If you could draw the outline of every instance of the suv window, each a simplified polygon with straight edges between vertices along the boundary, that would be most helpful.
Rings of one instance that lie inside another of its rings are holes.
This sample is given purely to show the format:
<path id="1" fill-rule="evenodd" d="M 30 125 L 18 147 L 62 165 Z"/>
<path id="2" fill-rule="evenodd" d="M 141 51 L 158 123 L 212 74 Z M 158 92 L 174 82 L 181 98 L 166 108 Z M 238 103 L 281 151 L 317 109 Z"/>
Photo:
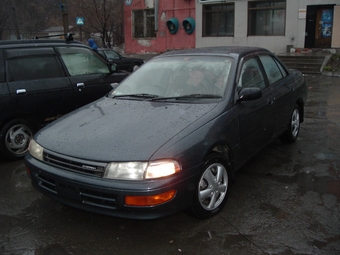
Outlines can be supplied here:
<path id="1" fill-rule="evenodd" d="M 19 81 L 28 80 L 60 77 L 64 76 L 62 72 L 61 67 L 57 59 L 57 57 L 52 47 L 42 47 L 40 48 L 12 49 L 6 51 L 7 58 L 8 68 L 9 81 Z"/>
<path id="2" fill-rule="evenodd" d="M 58 50 L 65 65 L 68 71 L 71 76 L 75 76 L 89 74 L 106 74 L 110 73 L 108 66 L 103 62 L 96 56 L 94 54 L 91 50 L 85 48 L 73 47 L 58 47 L 57 50 Z"/>
<path id="3" fill-rule="evenodd" d="M 56 56 L 49 55 L 47 56 L 32 56 L 18 57 L 10 59 L 8 61 L 9 81 L 18 81 L 39 79 L 52 78 L 63 77 L 62 69 L 58 63 Z"/>

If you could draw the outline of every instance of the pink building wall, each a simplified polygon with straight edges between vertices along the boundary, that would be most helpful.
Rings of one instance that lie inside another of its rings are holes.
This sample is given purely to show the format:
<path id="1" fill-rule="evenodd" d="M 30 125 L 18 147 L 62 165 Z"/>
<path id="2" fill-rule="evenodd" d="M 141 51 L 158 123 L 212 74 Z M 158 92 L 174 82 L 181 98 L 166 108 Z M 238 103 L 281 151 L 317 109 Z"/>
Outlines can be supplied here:
<path id="1" fill-rule="evenodd" d="M 170 50 L 188 48 L 195 48 L 195 31 L 190 34 L 186 33 L 182 25 L 183 20 L 190 17 L 195 19 L 195 0 L 158 0 L 158 30 L 156 33 L 156 37 L 151 39 L 138 39 L 132 38 L 132 26 L 133 28 L 132 19 L 132 11 L 135 10 L 148 9 L 147 4 L 153 3 L 157 0 L 133 0 L 130 6 L 124 5 L 124 19 L 125 41 L 125 53 L 144 53 L 148 52 L 153 53 L 161 53 Z M 179 22 L 179 28 L 176 34 L 171 34 L 167 27 L 166 22 L 171 18 L 177 18 Z M 155 8 L 155 5 L 150 7 Z"/>

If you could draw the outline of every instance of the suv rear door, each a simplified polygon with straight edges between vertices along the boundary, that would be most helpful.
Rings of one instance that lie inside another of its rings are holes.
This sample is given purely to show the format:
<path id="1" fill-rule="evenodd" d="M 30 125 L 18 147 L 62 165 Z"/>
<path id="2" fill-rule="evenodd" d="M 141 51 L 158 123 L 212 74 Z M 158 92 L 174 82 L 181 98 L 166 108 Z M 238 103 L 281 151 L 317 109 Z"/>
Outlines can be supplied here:
<path id="1" fill-rule="evenodd" d="M 76 108 L 76 103 L 74 99 L 74 91 L 67 76 L 66 75 L 56 54 L 53 47 L 36 47 L 32 48 L 28 48 L 6 49 L 7 64 L 8 84 L 10 93 L 22 114 L 33 115 L 38 121 L 50 121 Z"/>

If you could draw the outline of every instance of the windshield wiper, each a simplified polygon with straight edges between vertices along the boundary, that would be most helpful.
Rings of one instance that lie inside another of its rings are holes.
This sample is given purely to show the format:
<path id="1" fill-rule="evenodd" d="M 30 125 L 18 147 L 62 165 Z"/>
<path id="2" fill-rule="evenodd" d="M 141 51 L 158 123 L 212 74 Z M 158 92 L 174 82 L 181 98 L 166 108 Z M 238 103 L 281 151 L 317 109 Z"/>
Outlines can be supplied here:
<path id="1" fill-rule="evenodd" d="M 178 96 L 168 97 L 161 97 L 153 98 L 152 101 L 170 100 L 175 99 L 173 100 L 190 99 L 207 99 L 222 98 L 222 96 L 211 94 L 191 94 L 187 95 Z"/>
<path id="2" fill-rule="evenodd" d="M 140 98 L 145 98 L 152 99 L 160 97 L 157 95 L 144 93 L 140 93 L 138 94 L 128 94 L 116 95 L 112 95 L 112 98 L 129 97 Z"/>

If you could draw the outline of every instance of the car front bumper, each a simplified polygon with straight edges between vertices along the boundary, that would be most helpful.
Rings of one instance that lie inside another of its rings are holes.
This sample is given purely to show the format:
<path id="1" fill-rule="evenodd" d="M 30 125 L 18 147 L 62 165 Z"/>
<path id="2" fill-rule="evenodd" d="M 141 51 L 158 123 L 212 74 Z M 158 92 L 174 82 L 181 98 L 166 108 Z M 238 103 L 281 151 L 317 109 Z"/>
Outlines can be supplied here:
<path id="1" fill-rule="evenodd" d="M 63 204 L 87 211 L 110 216 L 122 218 L 147 220 L 159 218 L 174 214 L 189 208 L 199 180 L 199 167 L 190 170 L 180 176 L 176 176 L 154 180 L 138 181 L 128 181 L 107 179 L 100 177 L 96 177 L 70 171 L 64 170 L 40 161 L 28 154 L 25 159 L 25 163 L 32 181 L 32 185 L 39 191 L 45 195 Z M 150 196 L 164 193 L 171 190 L 175 190 L 176 194 L 170 201 L 154 206 L 127 206 L 125 203 L 125 196 Z M 186 174 L 190 172 L 195 174 Z"/>

